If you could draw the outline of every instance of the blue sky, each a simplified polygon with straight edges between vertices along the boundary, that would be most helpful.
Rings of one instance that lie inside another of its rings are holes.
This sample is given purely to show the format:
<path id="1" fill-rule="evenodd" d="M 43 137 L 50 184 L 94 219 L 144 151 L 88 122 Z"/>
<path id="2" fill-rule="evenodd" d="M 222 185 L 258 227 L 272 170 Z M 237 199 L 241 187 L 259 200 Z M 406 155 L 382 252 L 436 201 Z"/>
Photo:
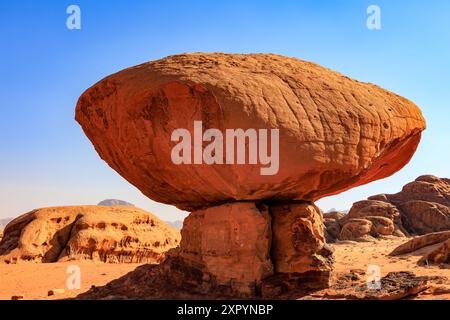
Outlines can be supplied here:
<path id="1" fill-rule="evenodd" d="M 449 124 L 450 108 L 450 4 L 449 0 L 345 1 L 244 1 L 155 1 L 120 0 L 112 1 L 0 1 L 0 217 L 15 216 L 35 208 L 53 205 L 94 204 L 106 198 L 117 198 L 132 202 L 168 220 L 180 219 L 185 215 L 173 207 L 159 204 L 148 199 L 110 168 L 100 159 L 74 119 L 74 108 L 78 97 L 86 88 L 107 75 L 127 67 L 173 54 L 192 51 L 249 53 L 268 52 L 281 54 L 315 62 L 362 81 L 372 82 L 412 100 L 422 108 L 428 127 L 418 151 L 408 166 L 391 177 L 317 202 L 322 209 L 348 209 L 353 202 L 373 194 L 398 192 L 401 186 L 422 174 L 430 173 L 442 177 L 450 177 L 450 147 Z M 374 3 L 381 8 L 382 30 L 367 30 L 366 25 L 366 8 Z M 66 25 L 66 9 L 71 3 L 81 7 L 81 30 L 67 30 Z"/>

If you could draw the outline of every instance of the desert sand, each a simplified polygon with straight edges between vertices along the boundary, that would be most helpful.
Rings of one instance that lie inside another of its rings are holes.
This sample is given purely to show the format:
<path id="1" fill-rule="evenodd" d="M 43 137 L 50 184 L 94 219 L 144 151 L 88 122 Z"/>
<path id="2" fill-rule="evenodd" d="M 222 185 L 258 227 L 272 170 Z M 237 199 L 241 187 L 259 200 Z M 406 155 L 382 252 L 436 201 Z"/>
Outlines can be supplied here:
<path id="1" fill-rule="evenodd" d="M 402 238 L 393 238 L 393 239 L 359 243 L 345 242 L 333 244 L 335 250 L 334 254 L 336 262 L 335 264 L 334 277 L 337 278 L 349 273 L 350 270 L 357 270 L 366 271 L 369 265 L 376 265 L 380 267 L 381 277 L 386 276 L 389 272 L 406 271 L 410 271 L 414 273 L 418 276 L 439 277 L 447 277 L 434 281 L 430 282 L 430 288 L 413 299 L 443 299 L 450 300 L 450 268 L 441 268 L 438 266 L 421 266 L 417 264 L 424 253 L 429 251 L 437 245 L 427 247 L 409 254 L 393 257 L 388 255 L 398 246 L 408 241 L 408 239 Z M 438 287 L 446 292 L 441 294 L 431 293 L 432 289 Z M 323 291 L 324 294 L 328 289 Z M 365 280 L 363 275 L 363 282 Z"/>
<path id="2" fill-rule="evenodd" d="M 93 285 L 97 286 L 104 285 L 110 281 L 119 277 L 135 269 L 140 264 L 124 263 L 120 264 L 98 263 L 88 261 L 76 262 L 38 263 L 0 264 L 0 273 L 1 277 L 0 286 L 0 300 L 10 300 L 12 296 L 19 295 L 23 295 L 24 299 L 35 300 L 33 299 L 48 300 L 61 299 L 73 297 L 88 290 Z M 79 265 L 81 273 L 81 288 L 78 290 L 68 290 L 66 286 L 67 279 L 70 275 L 66 273 L 67 269 L 71 265 Z M 48 296 L 48 290 L 65 289 L 64 293 Z"/>
<path id="3" fill-rule="evenodd" d="M 54 289 L 65 289 L 68 276 L 66 272 L 68 266 L 75 263 L 62 262 L 44 264 L 24 263 L 13 265 L 0 264 L 1 281 L 0 286 L 0 300 L 9 299 L 15 295 L 22 295 L 27 299 L 61 299 L 74 297 L 81 293 L 86 291 L 92 286 L 100 286 L 120 277 L 133 270 L 141 264 L 118 264 L 96 263 L 85 261 L 76 263 L 81 269 L 81 290 L 67 290 L 63 293 L 52 296 L 47 296 L 48 291 Z M 351 242 L 342 242 L 332 245 L 335 250 L 334 254 L 336 262 L 334 267 L 333 282 L 346 275 L 352 270 L 358 270 L 365 271 L 369 265 L 379 265 L 382 277 L 393 271 L 411 271 L 419 276 L 440 277 L 439 281 L 430 281 L 430 288 L 413 299 L 445 299 L 450 300 L 450 269 L 445 269 L 438 266 L 420 266 L 416 263 L 421 257 L 422 250 L 402 256 L 396 257 L 387 256 L 391 251 L 408 240 L 404 238 L 391 239 L 357 243 Z M 327 294 L 332 295 L 336 293 L 333 288 L 322 290 L 310 297 L 320 299 L 325 298 Z M 363 274 L 361 281 L 365 281 Z M 431 248 L 424 248 L 423 250 L 428 250 Z M 432 290 L 439 287 L 437 291 Z"/>

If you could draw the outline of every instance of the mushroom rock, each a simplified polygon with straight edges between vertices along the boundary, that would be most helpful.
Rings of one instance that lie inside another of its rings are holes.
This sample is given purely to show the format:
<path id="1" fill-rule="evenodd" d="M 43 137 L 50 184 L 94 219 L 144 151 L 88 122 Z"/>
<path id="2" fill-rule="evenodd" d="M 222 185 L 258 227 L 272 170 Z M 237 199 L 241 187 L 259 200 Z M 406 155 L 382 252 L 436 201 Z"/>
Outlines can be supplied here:
<path id="1" fill-rule="evenodd" d="M 374 85 L 356 81 L 313 63 L 271 54 L 248 54 L 195 53 L 171 56 L 123 70 L 107 77 L 84 92 L 76 106 L 76 118 L 102 158 L 115 170 L 150 198 L 189 211 L 217 204 L 242 200 L 299 200 L 314 201 L 372 181 L 390 176 L 407 164 L 415 151 L 425 126 L 425 121 L 418 107 L 408 100 Z M 194 121 L 203 121 L 203 130 L 216 129 L 224 133 L 226 129 L 279 129 L 279 172 L 273 175 L 261 175 L 259 164 L 223 165 L 191 164 L 180 165 L 172 163 L 171 152 L 176 143 L 170 140 L 174 129 L 187 129 L 194 137 Z"/>
<path id="2" fill-rule="evenodd" d="M 150 198 L 192 212 L 183 225 L 181 246 L 164 264 L 173 274 L 181 274 L 186 283 L 195 283 L 196 290 L 227 289 L 233 295 L 247 296 L 282 291 L 293 283 L 302 284 L 312 282 L 317 287 L 326 286 L 332 269 L 332 254 L 325 242 L 322 213 L 312 202 L 391 175 L 406 165 L 416 150 L 426 123 L 418 107 L 408 100 L 374 85 L 356 81 L 313 63 L 271 54 L 247 54 L 194 53 L 171 56 L 123 70 L 102 80 L 84 92 L 77 103 L 76 118 L 99 154 L 111 167 Z M 228 130 L 241 131 L 242 136 L 228 135 Z"/>

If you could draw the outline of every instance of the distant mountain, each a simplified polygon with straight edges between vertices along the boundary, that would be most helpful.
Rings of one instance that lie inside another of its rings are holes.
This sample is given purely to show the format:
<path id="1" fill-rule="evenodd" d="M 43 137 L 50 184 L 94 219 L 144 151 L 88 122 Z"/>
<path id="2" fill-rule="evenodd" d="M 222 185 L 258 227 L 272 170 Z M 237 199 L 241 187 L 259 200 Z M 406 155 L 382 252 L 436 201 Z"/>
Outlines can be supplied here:
<path id="1" fill-rule="evenodd" d="M 122 200 L 114 199 L 107 199 L 98 203 L 99 206 L 134 206 L 134 204 Z"/>
<path id="2" fill-rule="evenodd" d="M 9 222 L 13 220 L 13 218 L 3 218 L 5 219 L 0 219 L 0 229 L 4 229 Z"/>
<path id="3" fill-rule="evenodd" d="M 166 223 L 179 230 L 181 230 L 183 226 L 183 221 L 181 220 L 178 220 L 174 221 L 165 221 Z"/>

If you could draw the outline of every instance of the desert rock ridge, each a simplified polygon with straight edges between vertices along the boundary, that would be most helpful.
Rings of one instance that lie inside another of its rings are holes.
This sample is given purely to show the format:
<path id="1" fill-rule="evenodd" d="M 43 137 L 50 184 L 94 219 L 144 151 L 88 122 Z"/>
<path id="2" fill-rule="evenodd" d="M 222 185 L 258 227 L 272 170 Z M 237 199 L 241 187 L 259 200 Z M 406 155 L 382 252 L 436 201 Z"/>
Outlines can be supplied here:
<path id="1" fill-rule="evenodd" d="M 53 207 L 37 209 L 22 215 L 10 222 L 4 230 L 4 235 L 0 243 L 0 261 L 8 263 L 18 263 L 26 261 L 37 262 L 57 262 L 76 260 L 91 260 L 100 262 L 119 263 L 156 263 L 162 260 L 166 251 L 178 245 L 180 240 L 180 235 L 178 231 L 165 223 L 155 216 L 139 208 L 128 206 L 69 206 L 67 207 Z"/>

